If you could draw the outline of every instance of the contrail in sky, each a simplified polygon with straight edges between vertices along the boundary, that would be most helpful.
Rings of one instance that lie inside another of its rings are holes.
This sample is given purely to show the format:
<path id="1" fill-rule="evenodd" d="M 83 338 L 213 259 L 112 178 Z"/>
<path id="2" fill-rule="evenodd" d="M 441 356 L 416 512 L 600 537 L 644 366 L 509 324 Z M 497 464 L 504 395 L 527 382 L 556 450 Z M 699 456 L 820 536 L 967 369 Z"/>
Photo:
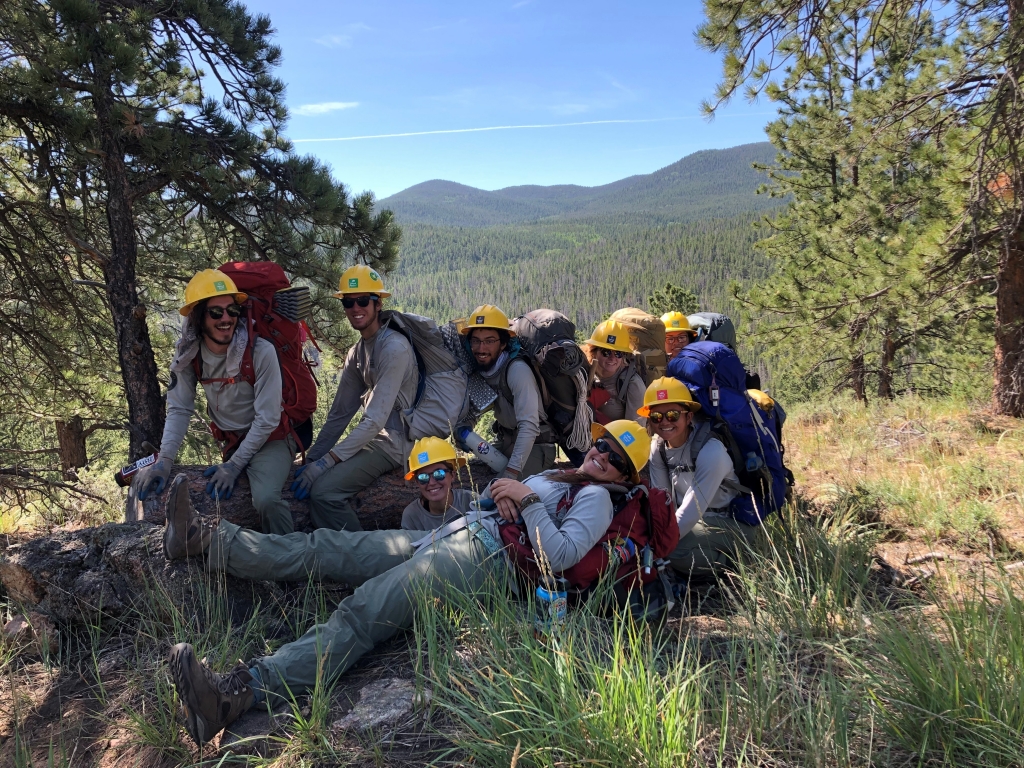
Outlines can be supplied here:
<path id="1" fill-rule="evenodd" d="M 542 129 L 566 127 L 612 124 L 632 124 L 695 119 L 699 116 L 678 116 L 674 117 L 639 119 L 616 119 L 547 124 L 508 125 L 469 128 L 436 130 L 396 133 L 342 137 L 324 138 L 294 139 L 292 143 L 335 142 L 431 135 L 498 131 L 526 129 Z"/>

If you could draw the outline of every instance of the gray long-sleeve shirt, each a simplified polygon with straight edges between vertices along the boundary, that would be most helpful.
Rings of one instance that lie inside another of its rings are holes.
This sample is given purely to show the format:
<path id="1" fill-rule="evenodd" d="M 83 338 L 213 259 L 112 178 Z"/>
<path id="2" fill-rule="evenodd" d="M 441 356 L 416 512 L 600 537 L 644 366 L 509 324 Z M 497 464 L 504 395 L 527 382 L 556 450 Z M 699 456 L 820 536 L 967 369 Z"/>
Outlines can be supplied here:
<path id="1" fill-rule="evenodd" d="M 676 517 L 681 536 L 688 534 L 704 515 L 727 507 L 739 492 L 740 484 L 731 459 L 725 446 L 718 439 L 709 439 L 700 451 L 695 461 L 691 461 L 691 446 L 698 430 L 692 429 L 688 441 L 678 448 L 671 448 L 657 435 L 652 441 L 649 467 L 651 484 L 669 492 L 677 506 Z M 668 466 L 662 458 L 661 448 L 664 444 Z"/>
<path id="2" fill-rule="evenodd" d="M 247 432 L 229 462 L 243 470 L 254 454 L 262 448 L 270 434 L 280 425 L 282 410 L 282 378 L 277 353 L 270 341 L 258 337 L 253 347 L 252 355 L 255 380 L 254 386 L 242 380 L 232 383 L 211 383 L 203 385 L 208 405 L 208 417 L 223 431 Z M 194 410 L 197 379 L 193 368 L 189 364 L 174 375 L 173 384 L 167 392 L 167 412 L 160 450 L 162 456 L 176 457 L 189 425 Z M 217 354 L 210 351 L 204 343 L 199 342 L 203 379 L 227 378 L 226 354 Z"/>
<path id="3" fill-rule="evenodd" d="M 486 383 L 499 393 L 494 405 L 495 421 L 507 433 L 514 435 L 514 444 L 509 455 L 508 470 L 519 472 L 526 463 L 541 431 L 543 404 L 538 384 L 528 363 L 518 358 L 514 358 L 503 366 L 488 373 L 480 372 Z M 511 402 L 507 396 L 501 381 L 507 367 L 508 392 L 511 396 Z M 507 446 L 499 445 L 499 450 L 508 451 Z"/>
<path id="4" fill-rule="evenodd" d="M 412 502 L 404 509 L 401 521 L 401 528 L 405 530 L 427 531 L 433 530 L 454 520 L 466 514 L 475 495 L 472 491 L 465 489 L 452 489 L 452 504 L 440 515 L 430 512 L 423 502 L 422 496 Z"/>
<path id="5" fill-rule="evenodd" d="M 383 328 L 369 339 L 361 339 L 350 349 L 346 358 L 336 394 L 326 420 L 314 444 L 307 453 L 307 461 L 316 461 L 330 451 L 341 461 L 348 459 L 372 441 L 378 442 L 399 465 L 404 465 L 411 447 L 400 412 L 413 407 L 418 383 L 418 370 L 412 345 L 401 333 L 389 328 Z M 360 423 L 338 444 L 339 439 L 361 406 L 364 412 Z"/>
<path id="6" fill-rule="evenodd" d="M 637 415 L 637 410 L 642 407 L 646 390 L 646 385 L 642 376 L 635 369 L 631 370 L 629 366 L 625 366 L 612 377 L 604 378 L 595 375 L 592 380 L 592 386 L 599 383 L 612 398 L 598 410 L 610 421 L 621 419 L 628 419 L 636 421 L 642 426 L 646 425 L 646 419 Z M 620 399 L 619 394 L 620 390 L 624 392 L 624 399 Z"/>
<path id="7" fill-rule="evenodd" d="M 522 509 L 522 515 L 532 547 L 549 562 L 552 570 L 559 572 L 576 565 L 597 543 L 606 532 L 613 516 L 613 506 L 608 489 L 600 485 L 589 485 L 579 491 L 570 507 L 559 513 L 558 502 L 569 493 L 571 485 L 554 482 L 544 474 L 530 476 L 524 483 L 540 497 L 540 501 Z M 496 540 L 500 541 L 497 518 L 492 517 L 483 519 L 482 524 Z M 490 498 L 488 489 L 483 498 Z"/>

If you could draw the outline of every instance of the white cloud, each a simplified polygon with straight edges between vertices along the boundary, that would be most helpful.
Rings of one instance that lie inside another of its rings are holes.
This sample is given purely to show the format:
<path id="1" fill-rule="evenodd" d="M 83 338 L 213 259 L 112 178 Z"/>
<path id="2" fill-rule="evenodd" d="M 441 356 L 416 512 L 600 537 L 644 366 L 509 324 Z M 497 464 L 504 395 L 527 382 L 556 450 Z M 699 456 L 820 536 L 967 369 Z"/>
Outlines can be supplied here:
<path id="1" fill-rule="evenodd" d="M 357 32 L 369 30 L 369 26 L 363 23 L 355 23 L 344 26 L 340 32 L 324 35 L 318 38 L 314 39 L 314 43 L 331 48 L 350 48 Z"/>
<path id="2" fill-rule="evenodd" d="M 340 110 L 356 108 L 360 102 L 322 102 L 324 103 L 306 104 L 302 105 L 292 110 L 292 114 L 303 116 L 313 116 L 320 115 Z"/>

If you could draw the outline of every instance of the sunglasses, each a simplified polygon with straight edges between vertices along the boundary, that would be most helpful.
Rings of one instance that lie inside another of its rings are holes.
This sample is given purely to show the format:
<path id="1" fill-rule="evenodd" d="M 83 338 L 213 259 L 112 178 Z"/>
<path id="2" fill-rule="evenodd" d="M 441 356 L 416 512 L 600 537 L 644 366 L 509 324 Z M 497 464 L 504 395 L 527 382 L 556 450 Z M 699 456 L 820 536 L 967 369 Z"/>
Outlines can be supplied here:
<path id="1" fill-rule="evenodd" d="M 488 347 L 494 346 L 500 343 L 501 339 L 500 337 L 484 338 L 483 339 L 474 337 L 471 338 L 469 343 L 472 348 Z"/>
<path id="2" fill-rule="evenodd" d="M 241 306 L 237 304 L 231 304 L 226 307 L 216 306 L 208 306 L 205 313 L 211 318 L 215 320 L 220 320 L 226 312 L 229 317 L 234 318 L 238 318 L 242 312 Z"/>
<path id="3" fill-rule="evenodd" d="M 437 480 L 439 482 L 443 481 L 447 476 L 448 472 L 445 468 L 439 468 L 430 473 L 423 472 L 416 475 L 417 482 L 422 485 L 427 485 L 431 479 Z"/>
<path id="4" fill-rule="evenodd" d="M 613 356 L 618 359 L 622 359 L 625 355 L 625 352 L 611 350 L 600 348 L 599 351 L 602 356 L 606 358 L 609 358 Z"/>
<path id="5" fill-rule="evenodd" d="M 682 411 L 678 410 L 671 410 L 664 412 L 651 411 L 647 418 L 654 424 L 660 424 L 664 419 L 671 423 L 678 422 L 682 415 Z"/>
<path id="6" fill-rule="evenodd" d="M 341 299 L 343 307 L 346 309 L 350 309 L 357 305 L 363 308 L 367 307 L 371 301 L 376 301 L 378 297 L 374 296 L 363 296 L 356 298 L 350 298 L 346 297 Z"/>
<path id="7" fill-rule="evenodd" d="M 615 468 L 624 474 L 631 474 L 631 469 L 625 458 L 618 453 L 606 439 L 600 438 L 593 444 L 599 453 L 607 455 L 610 464 Z"/>

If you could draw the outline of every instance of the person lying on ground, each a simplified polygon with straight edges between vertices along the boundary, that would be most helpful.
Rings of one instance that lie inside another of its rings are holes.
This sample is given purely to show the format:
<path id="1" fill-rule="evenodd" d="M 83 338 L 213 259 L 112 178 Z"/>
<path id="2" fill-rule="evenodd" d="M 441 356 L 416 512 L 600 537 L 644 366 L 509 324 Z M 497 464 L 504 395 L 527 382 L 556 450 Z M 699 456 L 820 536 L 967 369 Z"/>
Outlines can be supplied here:
<path id="1" fill-rule="evenodd" d="M 352 498 L 384 473 L 402 467 L 411 447 L 400 413 L 413 407 L 416 398 L 419 376 L 414 349 L 402 333 L 381 323 L 381 300 L 390 296 L 376 271 L 365 265 L 356 265 L 343 272 L 336 297 L 342 301 L 347 319 L 361 337 L 347 354 L 333 403 L 315 442 L 306 454 L 305 464 L 297 470 L 292 488 L 297 499 L 309 499 L 310 517 L 315 528 L 358 531 L 361 525 L 351 503 Z M 342 439 L 342 435 L 360 408 L 364 411 L 361 421 Z"/>
<path id="2" fill-rule="evenodd" d="M 636 415 L 643 402 L 646 385 L 638 364 L 637 357 L 631 349 L 628 329 L 619 321 L 607 320 L 597 325 L 591 337 L 583 345 L 591 366 L 588 401 L 592 407 L 595 421 L 604 424 L 624 418 L 634 419 L 642 426 L 646 423 L 643 418 Z"/>
<path id="3" fill-rule="evenodd" d="M 301 639 L 221 675 L 199 661 L 192 646 L 184 642 L 173 647 L 169 659 L 171 677 L 184 706 L 186 728 L 196 743 L 203 744 L 254 705 L 272 705 L 313 689 L 319 675 L 329 685 L 378 644 L 412 626 L 416 593 L 424 591 L 442 598 L 449 589 L 474 594 L 496 578 L 505 578 L 510 561 L 504 556 L 499 525 L 521 517 L 530 544 L 557 572 L 575 565 L 599 542 L 614 517 L 611 493 L 604 484 L 626 485 L 639 482 L 638 473 L 646 461 L 650 439 L 634 422 L 623 420 L 598 428 L 601 434 L 579 470 L 531 476 L 525 483 L 506 478 L 494 480 L 485 495 L 497 505 L 493 513 L 480 513 L 474 521 L 465 517 L 429 534 L 402 530 L 357 532 L 324 530 L 280 536 L 260 534 L 229 523 L 200 518 L 190 504 L 186 476 L 175 477 L 168 504 L 163 550 L 169 560 L 206 555 L 208 568 L 244 579 L 289 581 L 314 578 L 356 585 L 325 623 L 310 628 Z M 573 500 L 566 510 L 559 503 L 568 497 Z"/>
<path id="4" fill-rule="evenodd" d="M 289 506 L 282 498 L 282 489 L 298 448 L 291 431 L 282 428 L 282 375 L 274 343 L 259 337 L 250 345 L 246 325 L 239 322 L 247 295 L 238 291 L 230 276 L 210 268 L 197 273 L 188 283 L 180 313 L 184 317 L 181 335 L 170 368 L 170 382 L 167 394 L 167 413 L 157 462 L 141 471 L 134 482 L 140 499 L 145 499 L 150 492 L 162 492 L 194 412 L 197 383 L 203 386 L 214 433 L 225 449 L 222 462 L 209 467 L 205 473 L 210 479 L 206 490 L 215 498 L 229 498 L 240 473 L 245 469 L 250 483 L 252 502 L 265 532 L 284 534 L 293 531 L 293 521 Z M 250 355 L 254 384 L 238 375 Z"/>
<path id="5" fill-rule="evenodd" d="M 742 543 L 752 541 L 756 531 L 755 527 L 736 520 L 729 513 L 729 505 L 742 489 L 726 446 L 711 432 L 711 421 L 699 417 L 700 405 L 682 382 L 670 377 L 661 377 L 648 386 L 640 413 L 648 418 L 647 428 L 652 437 L 649 472 L 651 485 L 668 491 L 677 507 L 676 516 L 681 540 L 670 558 L 673 568 L 688 580 L 711 578 L 732 561 Z"/>
<path id="6" fill-rule="evenodd" d="M 401 528 L 405 530 L 427 531 L 432 530 L 448 523 L 467 513 L 474 496 L 472 490 L 452 488 L 459 467 L 465 466 L 466 460 L 456 456 L 454 447 L 448 442 L 436 437 L 425 437 L 415 443 L 409 457 L 410 471 L 404 476 L 407 481 L 415 479 L 420 489 L 420 496 L 406 507 L 402 514 Z"/>
<path id="7" fill-rule="evenodd" d="M 524 359 L 514 332 L 510 330 L 507 315 L 497 307 L 485 304 L 478 307 L 468 316 L 465 327 L 460 330 L 478 371 L 484 380 L 498 395 L 493 404 L 495 441 L 494 448 L 509 459 L 503 476 L 514 479 L 525 478 L 553 467 L 556 457 L 554 434 L 548 422 L 538 381 L 529 363 Z"/>

